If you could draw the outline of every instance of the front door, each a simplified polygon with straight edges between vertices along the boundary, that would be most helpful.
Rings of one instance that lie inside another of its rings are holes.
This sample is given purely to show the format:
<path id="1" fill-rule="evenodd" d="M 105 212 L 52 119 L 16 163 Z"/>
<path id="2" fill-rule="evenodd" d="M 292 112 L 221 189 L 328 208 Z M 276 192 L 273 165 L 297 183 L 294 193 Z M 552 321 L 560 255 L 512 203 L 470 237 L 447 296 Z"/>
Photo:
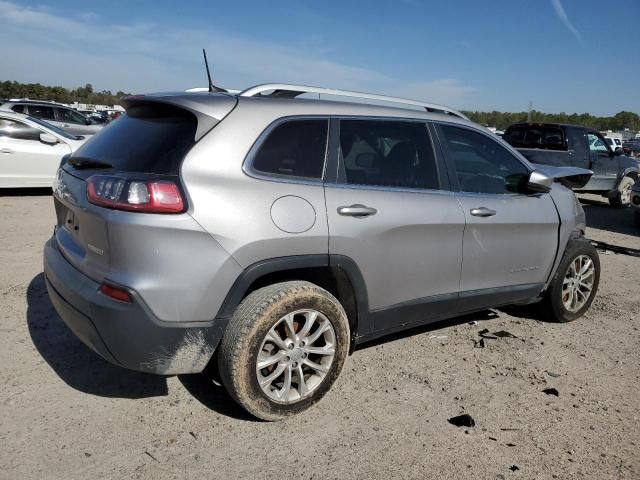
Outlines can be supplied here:
<path id="1" fill-rule="evenodd" d="M 330 239 L 329 251 L 332 256 L 347 256 L 358 265 L 366 286 L 372 322 L 359 326 L 359 334 L 391 330 L 410 324 L 440 319 L 443 305 L 457 297 L 459 286 L 464 215 L 453 193 L 442 189 L 432 143 L 425 123 L 389 120 L 345 120 L 340 120 L 339 139 L 339 165 L 337 182 L 325 186 Z"/>
<path id="2" fill-rule="evenodd" d="M 0 187 L 26 187 L 51 186 L 62 157 L 71 151 L 67 144 L 61 143 L 54 145 L 45 144 L 40 141 L 40 130 L 19 121 L 0 117 Z"/>
<path id="3" fill-rule="evenodd" d="M 518 192 L 518 185 L 528 177 L 529 168 L 514 155 L 491 136 L 465 127 L 446 124 L 440 124 L 437 130 L 452 174 L 452 183 L 457 183 L 460 191 L 456 195 L 465 215 L 466 227 L 464 232 L 461 280 L 461 296 L 468 310 L 530 298 L 539 291 L 549 275 L 557 250 L 559 220 L 553 201 L 549 194 L 524 195 Z"/>
<path id="4" fill-rule="evenodd" d="M 617 183 L 618 165 L 619 157 L 614 154 L 603 137 L 599 133 L 593 132 L 588 132 L 588 139 L 591 169 L 594 173 L 588 184 L 589 189 L 600 190 L 611 190 L 615 188 Z"/>

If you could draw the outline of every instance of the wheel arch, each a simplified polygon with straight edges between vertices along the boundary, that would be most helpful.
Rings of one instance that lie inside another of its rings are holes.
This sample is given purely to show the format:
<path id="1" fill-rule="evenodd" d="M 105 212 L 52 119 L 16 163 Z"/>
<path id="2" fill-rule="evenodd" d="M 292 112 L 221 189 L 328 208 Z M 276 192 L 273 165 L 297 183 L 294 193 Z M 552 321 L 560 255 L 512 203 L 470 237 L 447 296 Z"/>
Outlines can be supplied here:
<path id="1" fill-rule="evenodd" d="M 621 179 L 625 177 L 629 177 L 635 180 L 638 178 L 639 170 L 638 168 L 631 167 L 627 167 L 623 172 L 620 178 Z"/>
<path id="2" fill-rule="evenodd" d="M 298 280 L 308 281 L 317 285 L 333 294 L 342 305 L 346 312 L 351 333 L 351 352 L 355 345 L 355 338 L 373 328 L 369 321 L 368 299 L 366 289 L 362 275 L 357 265 L 351 258 L 339 255 L 319 255 L 302 255 L 272 258 L 257 262 L 246 268 L 236 280 L 225 298 L 216 318 L 227 320 L 232 317 L 237 307 L 244 298 L 252 292 L 265 286 L 285 281 Z"/>

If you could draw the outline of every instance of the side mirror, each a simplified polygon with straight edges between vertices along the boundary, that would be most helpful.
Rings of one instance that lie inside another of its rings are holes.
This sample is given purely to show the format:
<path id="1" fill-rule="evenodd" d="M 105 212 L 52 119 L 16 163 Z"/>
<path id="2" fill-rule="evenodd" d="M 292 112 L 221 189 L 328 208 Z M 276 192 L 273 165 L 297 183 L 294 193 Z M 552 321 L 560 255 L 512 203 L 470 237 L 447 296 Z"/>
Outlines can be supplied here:
<path id="1" fill-rule="evenodd" d="M 39 139 L 42 143 L 50 145 L 54 145 L 60 142 L 58 140 L 55 136 L 48 133 L 41 133 L 39 137 Z"/>
<path id="2" fill-rule="evenodd" d="M 553 183 L 553 178 L 549 177 L 546 175 L 538 171 L 534 171 L 529 174 L 527 184 L 527 188 L 529 191 L 546 193 L 550 191 Z"/>
<path id="3" fill-rule="evenodd" d="M 614 155 L 618 156 L 619 155 L 623 155 L 624 153 L 624 152 L 623 148 L 619 147 L 616 147 L 614 151 Z"/>
<path id="4" fill-rule="evenodd" d="M 91 119 L 87 118 L 86 117 L 85 124 L 86 125 L 92 125 L 92 123 Z"/>

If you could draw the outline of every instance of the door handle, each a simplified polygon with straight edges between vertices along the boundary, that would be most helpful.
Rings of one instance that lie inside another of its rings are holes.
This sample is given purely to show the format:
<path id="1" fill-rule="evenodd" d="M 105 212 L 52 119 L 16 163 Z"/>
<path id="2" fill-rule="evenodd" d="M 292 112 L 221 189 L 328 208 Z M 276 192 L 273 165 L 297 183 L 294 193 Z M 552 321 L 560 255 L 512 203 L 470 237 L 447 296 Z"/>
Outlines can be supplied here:
<path id="1" fill-rule="evenodd" d="M 15 153 L 13 152 L 15 151 L 9 148 L 2 148 L 1 150 L 0 148 L 0 153 L 9 154 Z"/>
<path id="2" fill-rule="evenodd" d="M 360 218 L 369 216 L 373 215 L 377 213 L 376 209 L 359 204 L 355 204 L 350 206 L 344 206 L 338 207 L 337 211 L 340 215 L 356 217 Z"/>
<path id="3" fill-rule="evenodd" d="M 496 211 L 488 208 L 486 207 L 477 207 L 479 208 L 474 208 L 470 210 L 471 215 L 481 217 L 488 217 L 496 215 Z"/>

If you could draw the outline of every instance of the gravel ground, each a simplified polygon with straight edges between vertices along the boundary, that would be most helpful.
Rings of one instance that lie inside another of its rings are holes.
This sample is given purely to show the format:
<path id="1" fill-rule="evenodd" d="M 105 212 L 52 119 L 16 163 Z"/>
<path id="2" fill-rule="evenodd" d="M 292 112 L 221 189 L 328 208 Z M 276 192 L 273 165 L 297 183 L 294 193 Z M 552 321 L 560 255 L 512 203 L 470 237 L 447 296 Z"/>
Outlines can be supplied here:
<path id="1" fill-rule="evenodd" d="M 321 403 L 307 413 L 280 423 L 260 423 L 246 416 L 220 388 L 210 385 L 203 376 L 157 377 L 122 370 L 102 360 L 76 340 L 53 311 L 44 287 L 41 264 L 41 247 L 52 231 L 54 215 L 50 195 L 7 194 L 0 200 L 0 479 L 173 478 L 382 478 L 509 479 L 586 478 L 601 479 L 640 478 L 640 425 L 637 402 L 640 397 L 640 290 L 640 257 L 601 252 L 602 273 L 600 292 L 585 318 L 570 324 L 552 324 L 522 311 L 489 311 L 411 332 L 359 348 L 348 360 L 343 375 Z M 582 197 L 589 223 L 588 237 L 613 244 L 640 249 L 640 233 L 633 225 L 631 210 L 612 210 L 597 197 Z M 508 331 L 517 337 L 488 340 L 486 348 L 473 348 L 481 329 Z M 474 428 L 455 427 L 446 420 L 463 412 L 474 416 Z M 558 397 L 541 392 L 550 386 L 558 389 Z"/>

